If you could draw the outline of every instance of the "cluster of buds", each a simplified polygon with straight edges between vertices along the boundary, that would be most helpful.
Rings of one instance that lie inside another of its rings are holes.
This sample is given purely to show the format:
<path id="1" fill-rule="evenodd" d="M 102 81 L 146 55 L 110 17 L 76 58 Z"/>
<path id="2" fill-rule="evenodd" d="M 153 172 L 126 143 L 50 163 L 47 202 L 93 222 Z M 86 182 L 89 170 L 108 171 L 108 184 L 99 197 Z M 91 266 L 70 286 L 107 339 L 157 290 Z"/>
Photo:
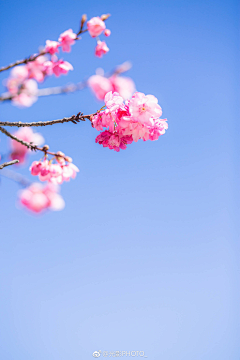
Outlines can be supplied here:
<path id="1" fill-rule="evenodd" d="M 97 44 L 95 50 L 95 54 L 97 57 L 101 57 L 109 51 L 109 49 L 105 41 L 100 41 L 99 37 L 103 32 L 106 37 L 110 36 L 111 32 L 109 29 L 106 29 L 105 20 L 111 15 L 103 15 L 100 17 L 94 17 L 90 20 L 87 23 L 87 28 L 90 35 L 92 37 L 97 39 Z"/>
<path id="2" fill-rule="evenodd" d="M 29 170 L 33 176 L 38 176 L 40 181 L 44 182 L 47 181 L 47 185 L 44 186 L 39 183 L 34 183 L 27 188 L 20 192 L 19 196 L 20 204 L 29 210 L 35 213 L 40 213 L 46 210 L 63 210 L 65 203 L 59 192 L 59 185 L 65 181 L 69 181 L 71 177 L 73 180 L 79 170 L 72 162 L 72 159 L 60 151 L 50 160 L 47 159 L 47 152 L 49 148 L 46 144 L 42 150 L 46 152 L 43 160 L 33 162 Z"/>
<path id="3" fill-rule="evenodd" d="M 59 151 L 56 156 L 49 160 L 45 156 L 43 161 L 34 161 L 31 166 L 29 170 L 33 176 L 38 176 L 40 181 L 47 181 L 54 184 L 61 184 L 65 181 L 69 181 L 71 177 L 73 180 L 76 176 L 76 175 L 79 170 L 72 162 L 71 158 L 66 156 L 61 152 Z"/>
<path id="4" fill-rule="evenodd" d="M 73 70 L 73 66 L 68 62 L 58 58 L 57 54 L 60 48 L 63 52 L 71 52 L 71 47 L 75 42 L 75 41 L 80 39 L 76 33 L 74 33 L 72 29 L 69 29 L 60 34 L 58 41 L 47 40 L 44 48 L 39 55 L 27 62 L 27 64 L 17 67 L 12 70 L 9 78 L 5 82 L 8 91 L 12 99 L 13 104 L 22 107 L 29 107 L 38 99 L 38 84 L 44 81 L 46 77 L 53 75 L 57 77 L 68 74 L 69 70 Z M 99 41 L 99 35 L 104 31 L 105 36 L 109 36 L 111 32 L 107 29 L 104 21 L 110 16 L 108 15 L 102 15 L 102 17 L 94 17 L 87 22 L 87 29 L 91 37 L 97 38 L 97 44 L 95 50 L 95 54 L 98 58 L 107 53 L 109 49 L 104 41 Z M 81 28 L 87 20 L 85 14 L 82 18 Z M 51 57 L 47 57 L 48 54 Z"/>

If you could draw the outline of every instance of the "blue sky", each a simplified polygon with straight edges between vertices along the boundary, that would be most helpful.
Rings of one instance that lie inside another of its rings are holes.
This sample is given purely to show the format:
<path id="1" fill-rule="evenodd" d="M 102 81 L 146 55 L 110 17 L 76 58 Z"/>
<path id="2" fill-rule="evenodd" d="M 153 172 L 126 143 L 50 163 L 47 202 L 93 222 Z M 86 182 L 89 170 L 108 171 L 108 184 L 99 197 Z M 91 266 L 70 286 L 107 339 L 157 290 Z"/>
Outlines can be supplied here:
<path id="1" fill-rule="evenodd" d="M 53 151 L 62 150 L 73 158 L 80 171 L 76 179 L 62 186 L 62 193 L 67 205 L 63 211 L 35 217 L 15 207 L 18 185 L 2 177 L 0 188 L 1 214 L 0 309 L 0 358 L 6 360 L 91 360 L 93 351 L 144 351 L 148 359 L 161 360 L 238 360 L 240 355 L 239 342 L 239 246 L 238 242 L 239 174 L 239 146 L 237 142 L 239 133 L 239 5 L 237 1 L 175 1 L 171 0 L 155 1 L 56 1 L 40 2 L 24 1 L 1 1 L 1 66 L 37 51 L 39 45 L 44 45 L 46 39 L 57 39 L 59 34 L 70 27 L 77 32 L 81 15 L 85 12 L 90 17 L 108 13 L 112 15 L 107 24 L 113 34 L 106 40 L 111 50 L 103 59 L 93 57 L 95 42 L 86 34 L 64 58 L 73 64 L 75 70 L 67 77 L 49 79 L 40 87 L 61 85 L 71 81 L 76 82 L 93 74 L 98 66 L 107 71 L 127 60 L 134 64 L 128 75 L 134 79 L 138 91 L 155 95 L 163 109 L 163 118 L 168 117 L 169 129 L 158 141 L 132 144 L 118 154 L 95 143 L 96 132 L 87 122 L 76 125 L 62 124 L 40 130 Z M 101 108 L 88 89 L 71 95 L 42 98 L 30 108 L 21 110 L 8 104 L 1 104 L 0 119 L 4 121 L 44 121 L 70 116 L 80 111 L 88 114 Z M 1 152 L 6 148 L 7 140 L 1 135 Z M 27 168 L 20 171 L 31 179 Z M 33 155 L 30 160 L 39 159 L 40 155 Z M 8 74 L 1 73 L 1 82 Z"/>

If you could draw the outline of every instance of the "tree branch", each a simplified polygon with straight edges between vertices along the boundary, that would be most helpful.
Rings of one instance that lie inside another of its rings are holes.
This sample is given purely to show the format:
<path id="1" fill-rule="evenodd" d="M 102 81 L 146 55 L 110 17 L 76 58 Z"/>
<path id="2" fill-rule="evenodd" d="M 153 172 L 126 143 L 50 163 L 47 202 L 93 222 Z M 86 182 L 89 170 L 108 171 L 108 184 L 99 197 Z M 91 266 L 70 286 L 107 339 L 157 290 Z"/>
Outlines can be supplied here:
<path id="1" fill-rule="evenodd" d="M 39 147 L 31 142 L 27 142 L 20 139 L 8 132 L 7 130 L 0 126 L 0 131 L 7 136 L 25 146 L 29 149 L 33 151 L 41 151 L 45 153 L 46 156 L 48 154 L 57 157 L 61 157 L 68 162 L 71 162 L 72 160 L 71 158 L 60 152 L 54 153 L 47 150 L 49 150 L 49 146 L 47 145 L 42 146 L 44 147 Z M 18 162 L 18 160 L 14 160 L 15 162 Z M 10 162 L 9 165 L 11 165 Z M 7 166 L 6 164 L 5 166 Z"/>
<path id="2" fill-rule="evenodd" d="M 6 162 L 0 165 L 0 170 L 1 170 L 5 167 L 15 164 L 19 162 L 19 160 L 15 159 L 17 160 L 13 160 L 9 162 Z"/>
<path id="3" fill-rule="evenodd" d="M 20 174 L 16 172 L 9 169 L 4 169 L 3 172 L 0 173 L 0 177 L 4 177 L 14 181 L 18 183 L 20 185 L 24 187 L 29 186 L 33 183 L 26 178 Z"/>
<path id="4" fill-rule="evenodd" d="M 75 84 L 73 83 L 61 86 L 39 89 L 37 95 L 35 96 L 39 97 L 53 95 L 65 94 L 69 93 L 73 93 L 73 92 L 82 90 L 87 87 L 88 87 L 88 80 L 84 80 Z M 128 71 L 131 67 L 132 66 L 130 62 L 127 61 L 122 64 L 117 66 L 112 70 L 108 72 L 108 73 L 104 76 L 108 78 L 115 75 L 119 75 Z M 0 102 L 11 100 L 15 97 L 6 92 L 0 96 Z"/>
<path id="5" fill-rule="evenodd" d="M 45 51 L 43 51 L 38 54 L 36 54 L 29 56 L 29 57 L 22 60 L 17 60 L 17 61 L 6 66 L 0 68 L 0 72 L 1 72 L 5 71 L 14 67 L 22 64 L 26 64 L 29 62 L 35 61 L 38 57 L 49 53 Z M 78 33 L 76 35 L 76 39 L 74 40 L 79 40 L 79 38 L 78 36 L 88 31 L 88 29 L 84 29 L 83 31 L 84 22 L 85 24 L 86 19 L 82 17 L 80 29 Z M 110 15 L 111 14 L 106 14 L 108 15 L 102 15 L 101 18 L 104 21 L 106 21 Z M 85 19 L 84 21 L 82 20 Z"/>
<path id="6" fill-rule="evenodd" d="M 29 62 L 35 61 L 38 57 L 44 55 L 48 53 L 44 51 L 42 52 L 41 52 L 37 54 L 29 56 L 29 57 L 22 60 L 17 60 L 16 62 L 12 63 L 7 66 L 2 67 L 0 68 L 0 72 L 7 70 L 19 65 L 23 64 L 27 64 Z"/>
<path id="7" fill-rule="evenodd" d="M 53 120 L 44 122 L 41 121 L 37 122 L 26 123 L 18 122 L 1 122 L 0 120 L 0 126 L 22 127 L 40 127 L 49 125 L 53 125 L 59 123 L 71 122 L 75 124 L 76 124 L 81 121 L 85 121 L 85 119 L 87 119 L 91 121 L 91 116 L 95 115 L 96 113 L 88 115 L 84 115 L 81 113 L 76 114 L 78 115 L 73 115 L 70 117 L 66 117 L 62 119 Z M 0 131 L 2 131 L 3 128 L 0 127 Z"/>

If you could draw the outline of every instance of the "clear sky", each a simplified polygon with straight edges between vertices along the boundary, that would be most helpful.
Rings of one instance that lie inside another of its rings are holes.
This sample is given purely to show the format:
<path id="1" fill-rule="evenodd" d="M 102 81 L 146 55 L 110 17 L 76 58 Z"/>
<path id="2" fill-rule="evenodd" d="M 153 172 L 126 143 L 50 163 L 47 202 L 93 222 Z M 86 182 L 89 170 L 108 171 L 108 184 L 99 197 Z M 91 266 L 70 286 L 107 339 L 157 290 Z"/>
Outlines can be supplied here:
<path id="1" fill-rule="evenodd" d="M 143 351 L 149 360 L 240 360 L 239 303 L 239 247 L 238 243 L 239 175 L 239 146 L 237 142 L 239 134 L 239 2 L 232 0 L 223 0 L 101 1 L 52 0 L 46 1 L 6 1 L 0 0 L 1 66 L 37 51 L 39 45 L 44 45 L 46 39 L 54 40 L 66 29 L 78 30 L 81 15 L 86 12 L 89 18 L 109 12 L 113 14 L 107 23 L 113 34 L 106 40 L 111 50 L 102 60 L 93 56 L 95 42 L 86 33 L 64 58 L 73 64 L 75 70 L 67 77 L 49 79 L 40 87 L 60 85 L 72 81 L 76 82 L 93 74 L 98 66 L 107 71 L 129 59 L 134 64 L 128 75 L 134 79 L 138 90 L 157 97 L 169 122 L 169 130 L 158 141 L 134 143 L 119 153 L 103 148 L 94 142 L 97 132 L 87 122 L 76 125 L 62 124 L 40 130 L 53 151 L 62 150 L 73 158 L 80 171 L 76 179 L 62 186 L 62 193 L 67 207 L 61 212 L 51 212 L 36 217 L 14 207 L 19 186 L 10 180 L 1 178 L 0 191 L 1 210 L 0 223 L 1 250 L 0 269 L 0 360 L 82 360 L 93 359 L 92 353 L 97 350 L 106 351 Z M 4 121 L 40 121 L 60 118 L 81 112 L 88 114 L 102 107 L 87 89 L 78 93 L 39 99 L 31 108 L 22 110 L 7 104 L 1 104 L 0 119 Z M 5 151 L 6 139 L 1 135 L 0 151 Z M 31 178 L 27 168 L 21 172 Z M 40 155 L 33 155 L 30 160 L 39 159 Z M 2 73 L 0 81 L 7 77 L 7 73 Z"/>

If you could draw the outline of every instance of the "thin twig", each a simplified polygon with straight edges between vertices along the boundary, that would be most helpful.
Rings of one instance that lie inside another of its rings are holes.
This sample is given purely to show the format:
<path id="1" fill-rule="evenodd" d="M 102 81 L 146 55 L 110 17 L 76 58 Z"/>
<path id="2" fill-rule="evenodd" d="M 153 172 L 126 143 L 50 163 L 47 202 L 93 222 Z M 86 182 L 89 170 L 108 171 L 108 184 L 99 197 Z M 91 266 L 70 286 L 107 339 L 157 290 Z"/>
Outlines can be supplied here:
<path id="1" fill-rule="evenodd" d="M 37 58 L 48 53 L 48 52 L 43 51 L 39 53 L 34 55 L 29 56 L 29 57 L 22 60 L 19 60 L 14 63 L 12 63 L 7 66 L 2 67 L 0 68 L 0 72 L 7 70 L 19 65 L 23 64 L 27 64 L 29 62 L 35 61 Z"/>
<path id="2" fill-rule="evenodd" d="M 62 123 L 71 122 L 75 124 L 76 124 L 81 121 L 85 121 L 85 119 L 87 119 L 91 121 L 91 116 L 95 115 L 96 113 L 88 115 L 84 115 L 81 113 L 76 114 L 78 115 L 73 115 L 70 117 L 66 117 L 62 119 L 53 120 L 44 122 L 41 121 L 37 122 L 26 123 L 18 122 L 0 122 L 0 126 L 22 127 L 40 127 L 49 125 L 53 125 L 58 123 Z"/>
<path id="3" fill-rule="evenodd" d="M 22 175 L 14 171 L 8 169 L 4 169 L 0 174 L 0 177 L 4 177 L 12 180 L 16 182 L 22 186 L 27 187 L 25 186 L 29 186 L 33 183 L 30 181 Z"/>
<path id="4" fill-rule="evenodd" d="M 19 162 L 20 161 L 16 159 L 9 162 L 6 162 L 0 165 L 0 170 L 1 170 L 5 167 L 12 165 L 13 165 Z"/>
<path id="5" fill-rule="evenodd" d="M 27 142 L 22 140 L 8 132 L 7 130 L 0 126 L 0 131 L 7 136 L 25 146 L 29 149 L 33 151 L 42 151 L 46 155 L 48 154 L 57 157 L 61 157 L 65 160 L 69 162 L 73 161 L 71 159 L 71 158 L 60 152 L 55 153 L 48 151 L 49 147 L 48 145 L 44 145 L 43 147 L 39 147 L 31 142 Z M 18 162 L 17 160 L 16 162 Z"/>
<path id="6" fill-rule="evenodd" d="M 88 85 L 88 80 L 84 80 L 75 84 L 73 83 L 62 86 L 52 87 L 40 89 L 38 90 L 37 97 L 47 96 L 51 95 L 55 95 L 71 93 L 85 89 Z M 120 65 L 115 67 L 115 68 L 107 73 L 106 73 L 105 77 L 109 78 L 110 77 L 115 75 L 119 75 L 128 71 L 131 67 L 131 63 L 127 61 Z M 11 100 L 15 97 L 14 96 L 9 94 L 7 91 L 5 94 L 4 92 L 0 98 L 0 102 Z"/>

